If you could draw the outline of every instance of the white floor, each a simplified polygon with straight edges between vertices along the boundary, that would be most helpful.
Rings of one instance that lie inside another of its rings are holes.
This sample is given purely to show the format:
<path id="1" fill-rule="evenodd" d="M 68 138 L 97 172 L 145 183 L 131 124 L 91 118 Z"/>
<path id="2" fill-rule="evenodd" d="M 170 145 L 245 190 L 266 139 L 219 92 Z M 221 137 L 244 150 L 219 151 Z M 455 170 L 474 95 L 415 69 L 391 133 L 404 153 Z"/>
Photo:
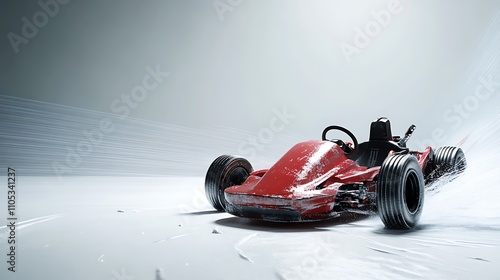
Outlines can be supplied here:
<path id="1" fill-rule="evenodd" d="M 8 272 L 6 263 L 2 262 L 0 271 L 1 279 L 193 279 L 468 279 L 476 277 L 484 279 L 495 279 L 500 261 L 500 213 L 498 205 L 499 192 L 494 185 L 477 186 L 471 183 L 474 169 L 470 168 L 465 175 L 439 188 L 439 192 L 428 193 L 423 217 L 417 230 L 406 232 L 386 231 L 377 216 L 367 218 L 347 217 L 332 222 L 288 225 L 251 221 L 212 211 L 203 194 L 203 177 L 185 178 L 121 178 L 99 177 L 68 177 L 62 182 L 50 177 L 20 177 L 19 182 L 17 241 L 18 245 L 16 273 Z M 7 229 L 2 226 L 0 244 L 3 256 L 7 247 L 6 240 Z"/>

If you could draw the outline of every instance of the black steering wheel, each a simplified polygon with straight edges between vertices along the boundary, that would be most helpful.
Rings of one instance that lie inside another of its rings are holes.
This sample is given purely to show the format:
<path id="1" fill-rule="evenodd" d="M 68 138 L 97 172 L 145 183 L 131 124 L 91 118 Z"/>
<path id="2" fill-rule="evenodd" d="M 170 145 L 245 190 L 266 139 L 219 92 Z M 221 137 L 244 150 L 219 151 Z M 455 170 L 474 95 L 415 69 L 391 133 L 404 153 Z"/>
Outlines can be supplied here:
<path id="1" fill-rule="evenodd" d="M 357 149 L 358 145 L 358 142 L 354 134 L 347 129 L 343 127 L 335 125 L 333 125 L 325 128 L 322 134 L 322 140 L 325 141 L 330 141 L 335 143 L 340 146 L 340 148 L 345 152 L 343 153 L 348 154 Z M 340 139 L 326 139 L 327 133 L 332 130 L 338 130 L 343 132 L 349 136 L 353 142 L 353 146 L 352 148 L 343 141 Z"/>

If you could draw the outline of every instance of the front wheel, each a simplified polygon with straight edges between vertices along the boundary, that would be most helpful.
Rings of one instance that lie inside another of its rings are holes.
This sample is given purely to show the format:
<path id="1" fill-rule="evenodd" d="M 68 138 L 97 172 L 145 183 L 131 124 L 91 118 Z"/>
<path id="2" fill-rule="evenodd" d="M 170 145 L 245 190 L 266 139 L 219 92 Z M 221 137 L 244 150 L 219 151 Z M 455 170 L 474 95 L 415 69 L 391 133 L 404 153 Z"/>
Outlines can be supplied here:
<path id="1" fill-rule="evenodd" d="M 219 211 L 225 211 L 227 202 L 224 195 L 224 190 L 229 187 L 236 185 L 241 185 L 248 177 L 253 170 L 253 168 L 249 162 L 245 159 L 228 155 L 223 155 L 215 159 L 208 169 L 205 180 L 205 193 L 208 200 L 215 209 Z"/>
<path id="2" fill-rule="evenodd" d="M 410 229 L 416 226 L 420 218 L 423 209 L 424 195 L 424 177 L 420 165 L 415 157 L 411 155 L 391 155 L 382 164 L 378 177 L 376 193 L 377 195 L 377 204 L 379 215 L 386 228 L 393 229 Z"/>

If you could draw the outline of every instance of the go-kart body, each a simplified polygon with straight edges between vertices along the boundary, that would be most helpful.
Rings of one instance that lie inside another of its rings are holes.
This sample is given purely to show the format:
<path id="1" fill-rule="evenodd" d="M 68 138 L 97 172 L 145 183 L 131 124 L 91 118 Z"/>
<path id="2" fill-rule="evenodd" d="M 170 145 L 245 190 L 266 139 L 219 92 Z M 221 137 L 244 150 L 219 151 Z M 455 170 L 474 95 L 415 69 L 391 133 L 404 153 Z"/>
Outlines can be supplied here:
<path id="1" fill-rule="evenodd" d="M 242 158 L 224 155 L 216 159 L 209 168 L 205 182 L 205 189 L 208 199 L 216 209 L 241 217 L 281 222 L 291 222 L 314 221 L 330 219 L 345 211 L 368 213 L 377 211 L 387 228 L 406 229 L 414 227 L 419 219 L 423 205 L 425 184 L 431 182 L 444 174 L 461 173 L 466 167 L 465 157 L 461 148 L 451 147 L 443 147 L 434 151 L 430 146 L 421 151 L 410 151 L 405 145 L 416 127 L 412 124 L 403 137 L 392 136 L 389 119 L 380 118 L 371 123 L 369 140 L 359 144 L 355 136 L 345 128 L 338 126 L 330 126 L 323 131 L 322 140 L 312 140 L 296 144 L 269 169 L 254 171 L 249 162 Z M 352 143 L 346 143 L 339 139 L 327 139 L 326 134 L 331 130 L 339 130 L 350 136 Z"/>

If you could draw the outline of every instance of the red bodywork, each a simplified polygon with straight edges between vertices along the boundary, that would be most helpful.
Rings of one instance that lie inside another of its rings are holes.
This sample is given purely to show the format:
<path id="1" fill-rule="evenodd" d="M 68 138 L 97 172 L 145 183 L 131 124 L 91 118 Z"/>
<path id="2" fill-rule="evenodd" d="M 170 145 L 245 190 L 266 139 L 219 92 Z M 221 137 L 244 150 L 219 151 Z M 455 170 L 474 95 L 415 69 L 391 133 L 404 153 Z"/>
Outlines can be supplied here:
<path id="1" fill-rule="evenodd" d="M 373 210 L 375 203 L 376 178 L 381 166 L 369 168 L 357 165 L 354 160 L 348 159 L 340 147 L 335 143 L 328 141 L 311 140 L 297 144 L 292 148 L 268 170 L 261 170 L 252 172 L 243 184 L 230 187 L 225 190 L 225 198 L 229 203 L 227 209 L 229 213 L 239 216 L 274 221 L 310 221 L 326 219 L 337 216 L 340 212 L 351 209 L 356 210 Z M 423 170 L 430 157 L 431 148 L 427 147 L 423 153 L 413 153 L 416 157 Z"/>

